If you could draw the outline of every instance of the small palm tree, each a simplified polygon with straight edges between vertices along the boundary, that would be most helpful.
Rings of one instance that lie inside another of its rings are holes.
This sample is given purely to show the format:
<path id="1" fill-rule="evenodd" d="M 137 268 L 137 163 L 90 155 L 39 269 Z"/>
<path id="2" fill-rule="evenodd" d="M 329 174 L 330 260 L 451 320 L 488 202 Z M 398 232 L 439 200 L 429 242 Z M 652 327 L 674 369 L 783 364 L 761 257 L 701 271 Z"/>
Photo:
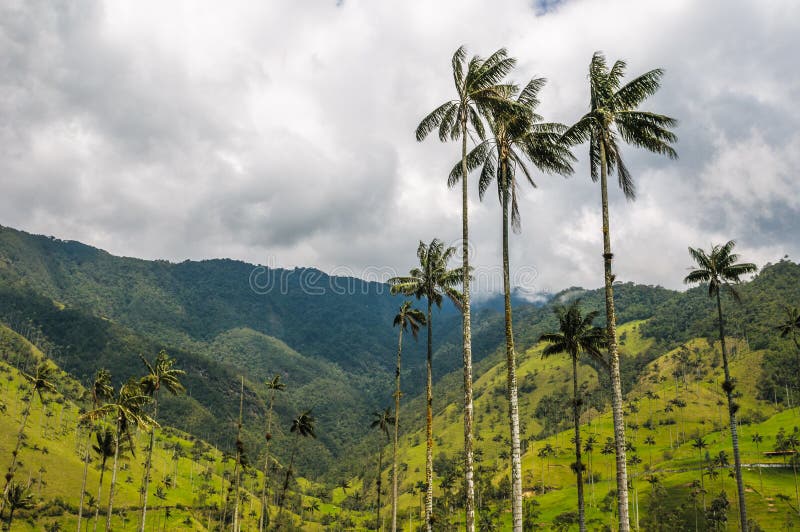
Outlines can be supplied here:
<path id="1" fill-rule="evenodd" d="M 153 419 L 158 420 L 159 394 L 162 387 L 174 395 L 182 393 L 184 388 L 179 379 L 186 372 L 174 368 L 175 362 L 165 351 L 161 349 L 152 365 L 145 357 L 139 355 L 147 370 L 147 375 L 141 379 L 141 387 L 145 394 L 153 398 Z M 153 428 L 150 432 L 142 486 L 142 501 L 139 531 L 145 532 L 148 494 L 155 431 Z"/>
<path id="2" fill-rule="evenodd" d="M 381 433 L 385 435 L 387 443 L 389 442 L 389 427 L 394 424 L 395 419 L 389 406 L 383 412 L 373 412 L 372 417 L 371 428 L 377 428 Z M 379 448 L 379 456 L 377 481 L 376 485 L 377 489 L 377 530 L 382 530 L 381 513 L 381 506 L 382 464 L 384 444 L 381 444 Z"/>
<path id="3" fill-rule="evenodd" d="M 296 416 L 292 423 L 290 432 L 295 434 L 295 443 L 292 447 L 289 464 L 287 468 L 284 482 L 282 488 L 282 492 L 279 501 L 279 510 L 277 519 L 279 523 L 282 513 L 286 497 L 286 493 L 293 473 L 293 464 L 300 439 L 307 437 L 316 438 L 315 427 L 315 419 L 310 409 Z"/>
<path id="4" fill-rule="evenodd" d="M 56 393 L 56 388 L 53 380 L 56 375 L 56 369 L 49 361 L 42 361 L 37 364 L 33 373 L 29 374 L 20 372 L 29 385 L 29 388 L 24 401 L 25 408 L 22 422 L 18 431 L 16 444 L 12 452 L 12 460 L 7 470 L 5 477 L 6 482 L 4 488 L 2 500 L 0 500 L 0 516 L 2 515 L 7 501 L 7 497 L 17 466 L 18 458 L 22 443 L 25 437 L 25 430 L 31 409 L 33 397 L 37 394 L 42 404 L 44 401 L 44 396 L 45 392 Z"/>
<path id="5" fill-rule="evenodd" d="M 120 450 L 123 445 L 122 440 L 124 436 L 131 454 L 135 456 L 135 448 L 133 440 L 134 429 L 139 428 L 145 430 L 158 426 L 157 422 L 144 411 L 152 400 L 144 391 L 139 381 L 132 379 L 121 386 L 113 400 L 83 415 L 82 420 L 93 421 L 104 418 L 110 415 L 114 417 L 115 429 L 115 449 L 110 490 L 106 518 L 106 532 L 111 529 L 111 520 L 113 513 L 113 503 Z"/>
<path id="6" fill-rule="evenodd" d="M 672 158 L 678 157 L 671 144 L 677 139 L 670 129 L 678 123 L 668 116 L 638 110 L 639 106 L 659 89 L 664 70 L 655 69 L 645 73 L 622 85 L 627 63 L 618 59 L 610 69 L 602 52 L 595 52 L 589 65 L 590 111 L 564 133 L 564 140 L 574 145 L 589 141 L 590 176 L 593 181 L 600 179 L 603 235 L 604 245 L 605 294 L 609 359 L 612 389 L 612 404 L 616 451 L 618 507 L 621 532 L 629 532 L 628 487 L 625 451 L 625 429 L 623 415 L 622 392 L 616 331 L 616 317 L 614 308 L 612 263 L 613 255 L 611 251 L 607 177 L 616 170 L 620 186 L 629 200 L 635 199 L 635 188 L 632 176 L 622 158 L 620 141 Z"/>
<path id="7" fill-rule="evenodd" d="M 786 306 L 784 309 L 784 321 L 774 327 L 779 333 L 781 338 L 790 338 L 793 342 L 798 351 L 798 355 L 800 355 L 800 340 L 798 340 L 798 335 L 800 335 L 800 308 Z"/>
<path id="8" fill-rule="evenodd" d="M 417 252 L 421 267 L 412 269 L 407 277 L 396 277 L 389 279 L 392 294 L 401 293 L 408 296 L 416 296 L 418 300 L 424 297 L 427 302 L 427 364 L 426 409 L 426 482 L 425 512 L 426 530 L 431 532 L 433 509 L 433 480 L 432 389 L 432 307 L 435 303 L 439 308 L 445 296 L 461 309 L 462 295 L 455 288 L 462 280 L 461 269 L 448 270 L 448 263 L 456 252 L 454 247 L 445 247 L 443 243 L 437 239 L 433 239 L 427 247 L 421 240 Z"/>
<path id="9" fill-rule="evenodd" d="M 412 301 L 404 301 L 392 324 L 399 327 L 397 359 L 395 377 L 395 395 L 393 456 L 392 473 L 392 530 L 396 532 L 397 524 L 397 507 L 398 495 L 397 462 L 399 431 L 399 412 L 401 395 L 401 388 L 400 384 L 403 332 L 410 329 L 413 337 L 416 341 L 420 327 L 425 326 L 427 322 L 423 312 L 412 307 Z"/>
<path id="10" fill-rule="evenodd" d="M 748 525 L 740 456 L 736 415 L 739 406 L 735 403 L 733 393 L 735 384 L 730 374 L 725 338 L 725 333 L 720 291 L 724 288 L 736 302 L 740 300 L 734 285 L 738 284 L 742 276 L 756 271 L 756 266 L 751 263 L 737 263 L 739 256 L 733 253 L 735 243 L 732 239 L 725 244 L 712 246 L 711 252 L 707 253 L 701 249 L 688 248 L 690 255 L 695 261 L 697 268 L 691 271 L 684 279 L 685 284 L 707 284 L 709 297 L 715 298 L 718 312 L 718 322 L 725 380 L 722 387 L 727 397 L 738 496 L 741 531 L 747 532 Z"/>
<path id="11" fill-rule="evenodd" d="M 7 505 L 9 509 L 9 515 L 7 523 L 8 530 L 11 530 L 14 512 L 19 509 L 28 509 L 33 508 L 35 504 L 34 497 L 30 489 L 30 483 L 26 485 L 13 481 L 11 481 L 4 496 L 4 501 Z"/>
<path id="12" fill-rule="evenodd" d="M 558 354 L 567 354 L 572 360 L 574 439 L 576 460 L 575 467 L 577 483 L 579 528 L 581 532 L 585 532 L 586 528 L 585 519 L 585 509 L 582 472 L 580 429 L 580 409 L 581 403 L 578 390 L 578 358 L 582 353 L 603 364 L 607 363 L 600 351 L 607 345 L 604 331 L 592 324 L 598 315 L 597 311 L 588 312 L 584 317 L 581 312 L 579 300 L 575 300 L 568 308 L 556 307 L 554 311 L 559 322 L 559 332 L 542 334 L 539 340 L 549 343 L 542 351 L 542 357 L 547 357 Z"/>
<path id="13" fill-rule="evenodd" d="M 475 56 L 465 65 L 466 51 L 462 45 L 453 55 L 452 67 L 457 99 L 449 101 L 438 107 L 421 121 L 416 131 L 416 140 L 421 141 L 436 128 L 441 141 L 461 139 L 461 153 L 462 175 L 467 175 L 467 138 L 471 128 L 480 138 L 484 138 L 484 128 L 479 112 L 500 99 L 505 86 L 500 83 L 515 65 L 515 60 L 508 57 L 505 49 L 500 49 L 485 60 Z M 465 178 L 462 182 L 462 240 L 463 336 L 464 389 L 465 395 L 464 433 L 465 437 L 465 507 L 467 532 L 475 532 L 474 506 L 473 455 L 473 436 L 472 421 L 473 409 L 471 335 L 469 243 L 468 220 L 468 183 Z M 396 517 L 393 512 L 392 532 L 397 528 Z"/>
<path id="14" fill-rule="evenodd" d="M 261 497 L 262 513 L 259 520 L 259 532 L 263 532 L 269 521 L 269 509 L 267 501 L 267 492 L 269 469 L 269 449 L 272 438 L 271 427 L 275 398 L 277 392 L 285 390 L 286 384 L 282 382 L 280 374 L 276 374 L 271 380 L 266 382 L 266 387 L 270 394 L 269 406 L 268 410 L 265 437 L 265 454 L 264 467 L 263 471 L 264 475 Z"/>
<path id="15" fill-rule="evenodd" d="M 111 375 L 109 371 L 105 369 L 99 369 L 95 375 L 90 391 L 92 405 L 92 409 L 96 409 L 103 402 L 113 396 L 114 391 L 111 382 Z M 77 531 L 81 529 L 81 524 L 84 504 L 84 500 L 86 493 L 86 486 L 91 447 L 89 444 L 92 434 L 92 430 L 87 430 L 87 439 L 85 445 L 84 467 L 78 517 Z"/>
<path id="16" fill-rule="evenodd" d="M 757 450 L 757 454 L 758 454 L 760 458 L 760 445 L 763 441 L 763 436 L 756 432 L 751 435 L 751 440 L 755 445 Z M 763 499 L 764 494 L 763 489 L 763 480 L 762 476 L 761 467 L 758 467 L 760 484 L 760 493 Z"/>
<path id="17" fill-rule="evenodd" d="M 700 453 L 700 484 L 702 496 L 703 507 L 704 511 L 706 510 L 705 493 L 703 471 L 702 462 L 705 449 L 707 449 L 708 445 L 704 438 L 700 437 L 695 437 L 691 446 L 695 449 Z"/>

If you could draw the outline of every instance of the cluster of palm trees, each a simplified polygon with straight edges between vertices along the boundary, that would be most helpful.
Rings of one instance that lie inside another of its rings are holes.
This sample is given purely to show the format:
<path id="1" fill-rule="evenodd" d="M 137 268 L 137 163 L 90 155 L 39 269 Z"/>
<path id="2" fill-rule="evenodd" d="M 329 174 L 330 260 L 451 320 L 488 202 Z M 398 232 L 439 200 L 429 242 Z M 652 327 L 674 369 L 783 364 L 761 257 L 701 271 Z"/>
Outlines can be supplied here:
<path id="1" fill-rule="evenodd" d="M 590 107 L 572 127 L 544 121 L 537 112 L 540 91 L 547 81 L 536 77 L 522 87 L 506 80 L 517 62 L 502 48 L 485 59 L 475 55 L 468 62 L 465 48 L 460 46 L 451 59 L 456 98 L 437 107 L 419 123 L 415 136 L 420 142 L 436 130 L 441 141 L 461 140 L 461 159 L 447 177 L 448 186 L 462 185 L 462 232 L 461 267 L 449 270 L 448 262 L 457 252 L 454 247 L 446 247 L 437 239 L 418 246 L 419 267 L 412 269 L 408 276 L 390 279 L 393 292 L 426 299 L 428 332 L 427 439 L 425 519 L 428 531 L 432 525 L 432 395 L 431 370 L 432 338 L 431 307 L 447 297 L 462 311 L 464 374 L 464 452 L 466 528 L 470 532 L 475 529 L 473 468 L 471 328 L 468 241 L 468 176 L 479 169 L 478 188 L 481 199 L 495 181 L 501 209 L 501 224 L 509 429 L 511 445 L 512 524 L 514 532 L 522 532 L 523 522 L 520 428 L 508 254 L 509 228 L 519 231 L 518 175 L 535 187 L 534 171 L 565 176 L 573 173 L 571 147 L 588 142 L 591 180 L 600 180 L 603 227 L 607 330 L 603 338 L 590 326 L 595 314 L 590 312 L 588 326 L 577 307 L 563 312 L 564 326 L 575 327 L 576 312 L 585 330 L 562 330 L 561 334 L 590 333 L 593 343 L 579 346 L 591 353 L 607 348 L 604 358 L 611 375 L 617 466 L 617 478 L 620 530 L 629 530 L 624 424 L 614 308 L 607 177 L 615 172 L 626 198 L 635 199 L 634 181 L 620 153 L 623 142 L 675 159 L 673 146 L 675 119 L 637 108 L 658 90 L 663 71 L 656 68 L 623 84 L 626 64 L 620 60 L 609 66 L 602 52 L 594 53 L 589 66 Z M 549 352 L 565 351 L 573 356 L 573 344 L 554 342 Z M 575 468 L 580 479 L 582 467 L 579 458 Z M 469 138 L 475 139 L 475 146 L 468 150 Z"/>

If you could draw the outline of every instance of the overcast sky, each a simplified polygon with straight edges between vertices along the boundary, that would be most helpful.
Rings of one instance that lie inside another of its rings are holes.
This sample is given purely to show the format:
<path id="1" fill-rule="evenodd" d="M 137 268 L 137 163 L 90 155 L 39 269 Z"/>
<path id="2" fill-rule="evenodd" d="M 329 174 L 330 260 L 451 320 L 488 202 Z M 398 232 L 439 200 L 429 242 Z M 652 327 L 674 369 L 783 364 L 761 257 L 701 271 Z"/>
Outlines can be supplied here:
<path id="1" fill-rule="evenodd" d="M 511 78 L 521 83 L 536 75 L 548 78 L 540 110 L 547 120 L 572 123 L 588 109 L 587 66 L 594 50 L 603 50 L 610 60 L 626 58 L 631 76 L 659 66 L 666 69 L 662 90 L 642 107 L 678 118 L 678 162 L 630 149 L 624 154 L 638 184 L 638 201 L 627 203 L 617 188 L 611 190 L 611 224 L 618 279 L 678 288 L 690 262 L 686 248 L 735 239 L 743 259 L 762 263 L 800 255 L 800 68 L 800 2 L 585 0 L 537 3 L 510 0 L 433 2 L 390 1 L 151 1 L 122 2 L 5 0 L 0 7 L 0 224 L 87 243 L 120 255 L 175 260 L 228 257 L 277 266 L 315 266 L 330 272 L 368 276 L 392 267 L 403 273 L 413 264 L 418 240 L 438 237 L 453 244 L 460 236 L 460 191 L 446 189 L 446 174 L 460 155 L 459 143 L 415 142 L 413 129 L 425 114 L 454 95 L 449 58 L 459 45 L 484 56 L 504 45 L 519 63 Z M 512 235 L 511 260 L 518 284 L 531 291 L 555 291 L 571 285 L 602 286 L 600 188 L 589 180 L 584 146 L 574 150 L 580 161 L 572 178 L 540 176 L 537 189 L 522 187 L 522 234 Z M 480 202 L 474 194 L 470 221 L 475 262 L 481 275 L 496 274 L 499 261 L 500 214 L 495 193 Z"/>

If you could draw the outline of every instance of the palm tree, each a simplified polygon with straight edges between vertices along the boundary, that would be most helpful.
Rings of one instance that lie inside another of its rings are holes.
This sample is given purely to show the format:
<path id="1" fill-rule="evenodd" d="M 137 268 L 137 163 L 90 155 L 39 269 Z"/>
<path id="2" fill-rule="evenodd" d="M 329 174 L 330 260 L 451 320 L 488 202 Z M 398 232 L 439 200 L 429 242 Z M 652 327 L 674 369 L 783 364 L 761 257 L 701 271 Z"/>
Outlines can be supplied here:
<path id="1" fill-rule="evenodd" d="M 99 518 L 100 501 L 102 496 L 102 490 L 104 475 L 108 459 L 114 457 L 116 450 L 116 437 L 114 431 L 107 427 L 102 430 L 98 430 L 95 434 L 96 444 L 91 446 L 92 450 L 97 454 L 101 461 L 100 473 L 100 477 L 98 485 L 98 494 L 95 503 L 94 531 L 96 532 Z M 123 443 L 123 447 L 120 451 L 119 455 L 120 459 L 124 459 L 124 454 L 126 450 Z"/>
<path id="2" fill-rule="evenodd" d="M 432 452 L 433 447 L 432 424 L 432 307 L 435 303 L 439 308 L 445 296 L 460 308 L 462 304 L 462 296 L 455 288 L 462 280 L 461 269 L 448 270 L 448 263 L 455 253 L 455 247 L 445 247 L 442 242 L 434 238 L 427 247 L 421 240 L 417 252 L 420 263 L 420 268 L 412 268 L 407 277 L 396 277 L 389 279 L 392 294 L 414 295 L 419 299 L 425 296 L 427 303 L 427 341 L 426 434 L 426 479 L 425 518 L 427 531 L 431 532 L 433 504 L 433 483 Z"/>
<path id="3" fill-rule="evenodd" d="M 34 395 L 38 395 L 41 403 L 43 403 L 45 392 L 55 393 L 56 389 L 55 385 L 52 381 L 56 375 L 56 369 L 49 361 L 40 361 L 36 366 L 32 374 L 21 372 L 22 377 L 29 383 L 29 388 L 24 401 L 24 408 L 23 419 L 17 435 L 17 441 L 12 454 L 12 460 L 7 470 L 5 477 L 6 482 L 4 488 L 2 500 L 0 500 L 0 516 L 1 516 L 7 502 L 7 496 L 16 470 L 19 454 L 25 435 L 24 433 L 30 413 Z"/>
<path id="4" fill-rule="evenodd" d="M 373 412 L 372 417 L 371 428 L 376 428 L 385 435 L 388 444 L 389 441 L 389 427 L 396 421 L 389 406 L 382 412 Z M 380 502 L 381 498 L 382 471 L 383 445 L 380 445 L 379 452 L 378 473 L 376 487 L 377 485 L 377 530 L 382 530 L 381 515 L 381 506 Z"/>
<path id="5" fill-rule="evenodd" d="M 267 492 L 269 468 L 269 448 L 272 437 L 271 428 L 273 411 L 276 393 L 285 390 L 286 384 L 282 382 L 280 374 L 276 374 L 270 381 L 266 381 L 266 386 L 270 393 L 269 407 L 268 411 L 265 438 L 265 454 L 264 467 L 263 471 L 264 475 L 261 497 L 262 513 L 259 520 L 259 532 L 263 532 L 269 520 L 269 509 L 267 501 Z"/>
<path id="6" fill-rule="evenodd" d="M 580 429 L 580 407 L 581 403 L 578 392 L 578 359 L 581 354 L 585 354 L 595 360 L 605 363 L 601 350 L 606 346 L 605 332 L 592 324 L 598 315 L 597 311 L 588 312 L 585 316 L 581 313 L 579 300 L 575 300 L 568 308 L 556 307 L 554 311 L 559 322 L 559 333 L 546 333 L 540 336 L 539 341 L 544 341 L 549 343 L 542 351 L 542 358 L 558 354 L 567 354 L 572 359 L 573 395 L 573 408 L 575 451 L 576 460 L 575 469 L 577 482 L 579 528 L 581 532 L 586 530 L 582 471 Z"/>
<path id="7" fill-rule="evenodd" d="M 153 398 L 153 419 L 158 419 L 159 393 L 162 387 L 174 395 L 184 391 L 184 387 L 180 382 L 180 378 L 186 372 L 174 368 L 175 362 L 165 351 L 161 349 L 152 365 L 143 355 L 139 355 L 147 370 L 148 374 L 141 379 L 141 386 L 144 393 Z M 149 440 L 142 486 L 142 502 L 139 531 L 145 532 L 148 492 L 148 488 L 150 477 L 155 430 L 151 430 Z"/>
<path id="8" fill-rule="evenodd" d="M 104 401 L 113 396 L 114 391 L 111 382 L 111 375 L 109 371 L 105 369 L 99 369 L 96 374 L 90 389 L 92 408 L 95 409 Z M 77 530 L 80 531 L 81 525 L 86 487 L 91 446 L 89 445 L 92 434 L 92 429 L 87 431 L 86 445 L 84 460 L 84 467 L 78 517 Z"/>
<path id="9" fill-rule="evenodd" d="M 393 326 L 399 326 L 397 362 L 395 376 L 395 400 L 394 423 L 393 462 L 392 469 L 393 473 L 392 500 L 392 532 L 397 532 L 397 511 L 398 491 L 397 468 L 397 459 L 399 432 L 399 413 L 401 394 L 400 380 L 401 372 L 401 363 L 403 332 L 410 329 L 413 337 L 416 341 L 420 327 L 426 325 L 426 318 L 422 311 L 412 307 L 411 301 L 404 301 L 394 319 Z"/>
<path id="10" fill-rule="evenodd" d="M 158 427 L 158 423 L 145 412 L 145 407 L 153 400 L 142 388 L 141 382 L 131 379 L 120 387 L 119 391 L 111 402 L 104 404 L 82 416 L 82 420 L 94 421 L 112 415 L 115 421 L 115 449 L 110 490 L 106 518 L 106 532 L 111 529 L 111 520 L 113 513 L 113 502 L 120 451 L 123 436 L 126 440 L 131 453 L 135 456 L 135 448 L 133 440 L 133 432 L 136 427 L 146 430 L 152 427 Z"/>
<path id="11" fill-rule="evenodd" d="M 293 464 L 298 446 L 301 437 L 307 437 L 316 438 L 315 427 L 315 419 L 310 409 L 296 416 L 292 423 L 290 432 L 295 434 L 295 443 L 292 447 L 289 464 L 286 470 L 286 473 L 279 502 L 279 510 L 277 518 L 279 524 L 282 513 L 286 497 L 286 492 L 288 488 L 293 471 Z"/>
<path id="12" fill-rule="evenodd" d="M 612 405 L 616 452 L 618 504 L 619 508 L 620 532 L 628 532 L 630 528 L 628 506 L 627 476 L 625 450 L 625 429 L 623 415 L 622 395 L 613 293 L 612 253 L 610 239 L 607 177 L 616 170 L 620 186 L 629 200 L 635 199 L 635 189 L 632 177 L 622 159 L 620 141 L 674 158 L 678 156 L 670 144 L 677 139 L 670 129 L 678 123 L 668 116 L 637 110 L 639 105 L 658 90 L 663 73 L 662 69 L 654 69 L 620 86 L 627 64 L 619 59 L 609 70 L 604 55 L 600 52 L 594 52 L 589 69 L 590 95 L 590 111 L 564 133 L 564 139 L 572 145 L 589 141 L 590 174 L 593 181 L 600 180 L 604 248 L 605 294 L 609 359 L 612 389 Z"/>
<path id="13" fill-rule="evenodd" d="M 503 86 L 499 84 L 515 64 L 515 59 L 507 57 L 506 49 L 500 49 L 485 60 L 475 56 L 465 66 L 466 50 L 462 45 L 454 54 L 452 60 L 453 77 L 458 99 L 449 101 L 438 107 L 422 120 L 416 131 L 416 139 L 421 142 L 432 130 L 437 129 L 440 141 L 462 139 L 462 175 L 467 175 L 467 138 L 471 128 L 481 139 L 485 134 L 479 111 L 501 98 L 499 93 Z M 466 531 L 471 532 L 475 531 L 473 463 L 473 408 L 470 295 L 470 271 L 468 249 L 468 184 L 466 178 L 462 182 L 462 243 L 463 331 L 464 399 L 465 404 L 464 425 L 465 451 Z M 450 182 L 451 188 L 456 183 Z"/>
<path id="14" fill-rule="evenodd" d="M 705 493 L 704 484 L 704 480 L 702 463 L 704 451 L 708 446 L 708 445 L 704 438 L 700 437 L 695 437 L 691 446 L 695 449 L 700 453 L 700 484 L 702 496 L 703 508 L 705 512 L 706 509 Z"/>
<path id="15" fill-rule="evenodd" d="M 8 505 L 9 511 L 9 515 L 7 523 L 8 530 L 11 530 L 11 526 L 13 521 L 13 515 L 16 509 L 28 509 L 33 508 L 35 504 L 33 495 L 30 490 L 30 483 L 26 485 L 17 482 L 11 481 L 4 495 L 4 502 Z"/>
<path id="16" fill-rule="evenodd" d="M 760 445 L 763 441 L 763 437 L 757 432 L 751 435 L 751 440 L 755 445 L 757 450 L 757 454 L 758 454 L 760 458 Z M 760 490 L 762 498 L 764 497 L 762 472 L 761 471 L 762 468 L 759 463 L 758 472 L 759 470 Z"/>
<path id="17" fill-rule="evenodd" d="M 720 292 L 724 288 L 738 302 L 739 297 L 734 285 L 740 283 L 740 277 L 756 271 L 756 266 L 751 263 L 737 263 L 738 255 L 732 253 L 735 243 L 732 239 L 725 244 L 713 246 L 709 255 L 701 249 L 688 248 L 698 268 L 693 270 L 684 278 L 684 284 L 707 283 L 709 297 L 716 298 L 719 331 L 725 380 L 722 386 L 727 398 L 738 495 L 741 530 L 747 532 L 748 528 L 739 446 L 736 415 L 739 406 L 735 403 L 733 395 L 735 384 L 730 376 Z"/>
<path id="18" fill-rule="evenodd" d="M 514 350 L 508 246 L 509 230 L 509 219 L 516 232 L 520 227 L 520 214 L 518 208 L 516 170 L 521 170 L 530 184 L 536 186 L 526 161 L 530 161 L 539 170 L 549 173 L 567 174 L 572 172 L 570 161 L 575 159 L 559 138 L 566 128 L 562 125 L 541 123 L 541 118 L 535 111 L 539 103 L 538 94 L 546 81 L 541 77 L 530 81 L 519 94 L 515 86 L 507 86 L 497 92 L 503 98 L 485 111 L 492 137 L 480 143 L 467 155 L 466 164 L 455 165 L 450 174 L 450 183 L 464 181 L 465 170 L 470 171 L 480 167 L 479 193 L 482 198 L 492 182 L 496 180 L 501 207 L 503 272 L 508 396 L 509 400 L 509 418 L 512 447 L 511 452 L 511 466 L 513 530 L 517 532 L 522 531 L 522 483 L 519 432 L 519 413 L 516 376 L 516 355 Z"/>

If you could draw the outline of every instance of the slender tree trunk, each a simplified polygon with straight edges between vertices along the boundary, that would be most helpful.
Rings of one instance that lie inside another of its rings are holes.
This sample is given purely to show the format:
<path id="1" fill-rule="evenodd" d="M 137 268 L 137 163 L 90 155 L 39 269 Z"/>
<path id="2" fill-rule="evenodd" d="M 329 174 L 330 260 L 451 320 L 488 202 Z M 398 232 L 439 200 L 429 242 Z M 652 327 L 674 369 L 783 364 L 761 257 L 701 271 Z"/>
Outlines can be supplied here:
<path id="1" fill-rule="evenodd" d="M 463 305 L 463 350 L 464 406 L 464 451 L 466 532 L 475 532 L 473 453 L 473 386 L 471 338 L 470 282 L 469 259 L 468 223 L 468 208 L 467 149 L 467 122 L 465 112 L 461 119 L 462 153 L 462 219 Z"/>
<path id="2" fill-rule="evenodd" d="M 700 452 L 700 470 L 701 490 L 703 509 L 705 513 L 706 510 L 706 505 L 705 494 L 704 483 L 703 464 L 703 450 L 701 447 Z"/>
<path id="3" fill-rule="evenodd" d="M 605 146 L 601 140 L 600 145 L 601 187 L 602 215 L 604 250 L 603 256 L 604 262 L 605 298 L 607 321 L 607 333 L 609 348 L 610 373 L 612 388 L 612 408 L 615 440 L 619 525 L 619 532 L 629 532 L 630 528 L 629 520 L 626 451 L 625 428 L 623 411 L 619 356 L 616 335 L 616 322 L 613 293 L 612 254 L 610 240 L 609 212 L 607 186 L 607 170 Z"/>
<path id="4" fill-rule="evenodd" d="M 497 178 L 507 182 L 502 198 L 503 220 L 502 236 L 503 272 L 505 316 L 506 353 L 507 371 L 507 391 L 509 403 L 509 413 L 511 444 L 512 524 L 514 532 L 522 532 L 522 483 L 520 449 L 520 438 L 518 396 L 516 370 L 516 358 L 514 346 L 512 323 L 511 292 L 509 268 L 508 237 L 509 217 L 508 213 L 510 192 L 508 188 L 506 163 L 501 163 L 501 175 Z"/>
<path id="5" fill-rule="evenodd" d="M 382 445 L 379 453 L 378 472 L 376 485 L 377 491 L 377 505 L 376 512 L 377 530 L 380 531 L 382 530 L 381 516 L 381 498 L 382 470 L 382 466 L 383 446 Z"/>
<path id="6" fill-rule="evenodd" d="M 121 429 L 121 414 L 117 411 L 116 437 L 115 442 L 115 449 L 112 473 L 112 477 L 109 494 L 109 498 L 107 510 L 105 532 L 109 532 L 111 529 L 111 521 L 112 517 L 114 492 L 118 467 L 118 462 L 120 445 Z"/>
<path id="7" fill-rule="evenodd" d="M 274 388 L 271 392 L 269 409 L 267 419 L 266 433 L 265 437 L 266 441 L 265 446 L 264 477 L 261 496 L 262 512 L 259 521 L 259 532 L 263 532 L 267 524 L 269 510 L 267 498 L 267 492 L 269 469 L 269 448 L 272 437 L 271 432 L 271 424 L 276 391 Z"/>
<path id="8" fill-rule="evenodd" d="M 427 532 L 432 532 L 433 481 L 433 470 L 432 461 L 433 447 L 432 424 L 432 316 L 432 301 L 430 295 L 427 298 L 427 318 L 428 324 L 427 331 L 428 335 L 427 352 L 426 377 L 426 472 L 425 517 L 426 528 Z"/>
<path id="9" fill-rule="evenodd" d="M 736 415 L 738 407 L 735 402 L 733 396 L 733 383 L 730 376 L 725 339 L 724 324 L 719 289 L 716 290 L 716 299 L 718 312 L 719 328 L 725 378 L 724 388 L 727 397 L 730 421 L 730 426 L 734 458 L 735 474 L 736 478 L 739 503 L 740 524 L 742 532 L 748 532 L 748 527 L 744 487 L 741 469 L 741 465 Z"/>
<path id="10" fill-rule="evenodd" d="M 92 430 L 89 427 L 85 445 L 86 445 L 84 459 L 84 469 L 82 479 L 82 483 L 77 524 L 76 531 L 80 532 L 81 524 L 83 515 L 83 511 L 89 463 L 90 455 Z"/>
<path id="11" fill-rule="evenodd" d="M 243 418 L 243 406 L 244 380 L 242 375 L 241 380 L 239 417 L 238 421 L 236 446 L 237 448 L 236 461 L 234 469 L 234 477 L 235 485 L 234 498 L 233 532 L 239 532 L 239 508 L 240 502 L 239 497 L 240 487 L 241 463 L 243 451 L 243 444 L 241 440 L 241 433 Z"/>
<path id="12" fill-rule="evenodd" d="M 152 461 L 152 456 L 154 444 L 155 427 L 152 427 L 150 432 L 147 452 L 147 456 L 142 486 L 143 490 L 141 496 L 142 505 L 141 510 L 139 532 L 145 532 L 149 482 L 151 473 Z M 154 419 L 157 420 L 158 414 L 158 398 L 159 390 L 157 387 L 154 392 Z"/>
<path id="13" fill-rule="evenodd" d="M 276 520 L 277 521 L 276 526 L 280 526 L 280 521 L 285 503 L 286 493 L 289 485 L 292 472 L 293 463 L 299 440 L 299 436 L 296 436 L 295 440 L 295 444 L 292 449 L 289 465 L 287 469 L 283 486 L 279 502 L 279 511 Z"/>
<path id="14" fill-rule="evenodd" d="M 394 427 L 393 450 L 393 462 L 392 469 L 393 473 L 392 498 L 392 532 L 396 532 L 397 528 L 397 513 L 398 491 L 397 466 L 398 445 L 399 433 L 399 413 L 401 393 L 400 379 L 401 371 L 402 340 L 403 332 L 403 325 L 401 322 L 399 334 L 397 360 L 395 376 L 395 414 Z"/>
<path id="15" fill-rule="evenodd" d="M 581 452 L 580 423 L 577 368 L 577 355 L 572 355 L 573 375 L 573 411 L 575 439 L 576 468 L 577 486 L 578 504 L 579 526 L 580 532 L 586 532 L 585 515 L 584 490 L 583 482 Z"/>
<path id="16" fill-rule="evenodd" d="M 0 500 L 0 515 L 1 517 L 6 504 L 6 497 L 8 493 L 11 481 L 15 472 L 19 453 L 28 419 L 33 405 L 33 389 L 28 394 L 29 401 L 23 403 L 27 404 L 17 437 L 17 441 L 14 450 L 12 453 L 12 461 L 8 468 L 6 476 L 6 482 L 3 493 L 2 500 Z"/>
<path id="17" fill-rule="evenodd" d="M 95 512 L 93 530 L 96 532 L 97 530 L 97 524 L 99 519 L 100 503 L 101 498 L 102 494 L 102 489 L 105 469 L 106 457 L 104 456 L 102 460 L 100 477 L 98 487 L 98 495 L 95 504 L 96 507 Z"/>

